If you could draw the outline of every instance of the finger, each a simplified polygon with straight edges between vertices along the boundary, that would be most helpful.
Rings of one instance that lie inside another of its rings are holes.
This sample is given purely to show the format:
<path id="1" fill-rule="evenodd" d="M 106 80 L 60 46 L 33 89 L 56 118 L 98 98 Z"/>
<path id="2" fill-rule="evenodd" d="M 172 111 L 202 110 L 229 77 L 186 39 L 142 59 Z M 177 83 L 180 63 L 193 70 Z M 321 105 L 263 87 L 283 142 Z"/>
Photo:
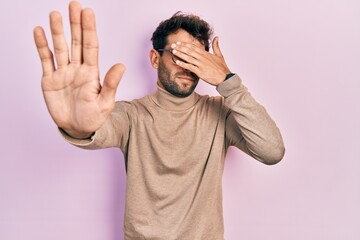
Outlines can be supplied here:
<path id="1" fill-rule="evenodd" d="M 201 60 L 205 52 L 205 50 L 198 47 L 194 45 L 189 43 L 177 42 L 176 44 L 172 44 L 171 46 L 173 50 L 173 53 L 177 53 L 174 55 L 177 55 L 188 62 L 193 62 L 192 59 L 196 59 Z M 189 57 L 185 57 L 186 54 Z"/>
<path id="2" fill-rule="evenodd" d="M 212 44 L 213 51 L 216 56 L 223 56 L 219 46 L 219 38 L 220 37 L 216 36 L 213 41 Z"/>
<path id="3" fill-rule="evenodd" d="M 78 2 L 74 1 L 69 4 L 69 14 L 71 30 L 71 39 L 72 37 L 71 46 L 71 62 L 75 64 L 81 64 L 82 62 L 82 40 L 81 19 L 81 14 L 82 10 L 81 6 Z"/>
<path id="4" fill-rule="evenodd" d="M 205 49 L 205 47 L 203 46 L 200 47 L 192 43 L 181 42 L 177 42 L 173 44 L 172 43 L 171 47 L 174 48 L 190 53 L 191 52 L 195 54 L 202 55 L 207 52 Z"/>
<path id="5" fill-rule="evenodd" d="M 189 54 L 187 53 L 182 52 L 175 49 L 172 52 L 172 53 L 183 61 L 187 63 L 189 63 L 193 65 L 198 66 L 199 64 L 199 60 L 195 57 L 191 55 L 191 51 Z M 198 57 L 199 59 L 199 56 Z"/>
<path id="6" fill-rule="evenodd" d="M 54 64 L 53 55 L 50 49 L 49 49 L 47 40 L 44 31 L 41 27 L 36 27 L 33 32 L 34 36 L 34 40 L 39 54 L 42 65 L 43 76 L 47 76 L 53 73 L 55 69 Z"/>
<path id="7" fill-rule="evenodd" d="M 188 63 L 178 60 L 177 59 L 176 64 L 179 66 L 187 70 L 188 70 L 193 73 L 200 77 L 201 73 L 200 75 L 199 69 L 198 67 L 192 64 Z"/>
<path id="8" fill-rule="evenodd" d="M 81 18 L 82 28 L 83 40 L 82 44 L 83 44 L 82 48 L 83 52 L 83 59 L 84 63 L 90 66 L 97 66 L 98 64 L 98 40 L 96 30 L 95 16 L 92 10 L 88 8 L 87 8 L 82 11 Z"/>
<path id="9" fill-rule="evenodd" d="M 67 44 L 65 38 L 63 30 L 62 18 L 59 12 L 52 12 L 50 15 L 50 25 L 52 36 L 54 47 L 54 51 L 56 62 L 58 66 L 58 68 L 65 66 L 69 63 L 68 50 Z"/>
<path id="10" fill-rule="evenodd" d="M 173 51 L 174 55 L 175 55 L 184 60 L 185 62 L 190 63 L 198 67 L 203 64 L 207 62 L 211 58 L 212 54 L 205 50 L 204 46 L 200 47 L 196 45 L 191 43 L 177 42 L 176 44 L 172 44 L 171 46 L 174 50 Z"/>
<path id="11" fill-rule="evenodd" d="M 112 66 L 110 70 L 107 73 L 104 79 L 103 86 L 101 90 L 99 95 L 100 99 L 101 102 L 106 105 L 111 102 L 114 102 L 116 91 L 122 77 L 126 69 L 124 65 L 122 64 L 117 64 L 113 66 Z"/>

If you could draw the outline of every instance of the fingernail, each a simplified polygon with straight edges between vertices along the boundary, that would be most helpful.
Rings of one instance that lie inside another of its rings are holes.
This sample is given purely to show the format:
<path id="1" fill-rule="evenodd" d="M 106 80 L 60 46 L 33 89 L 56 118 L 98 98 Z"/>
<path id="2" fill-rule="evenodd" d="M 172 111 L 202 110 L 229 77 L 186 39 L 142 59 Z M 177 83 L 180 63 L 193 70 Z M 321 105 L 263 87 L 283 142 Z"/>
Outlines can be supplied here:
<path id="1" fill-rule="evenodd" d="M 178 41 L 178 42 L 175 43 L 178 45 L 180 45 L 182 43 Z"/>
<path id="2" fill-rule="evenodd" d="M 175 49 L 171 51 L 173 52 L 171 53 L 176 53 L 178 51 Z"/>
<path id="3" fill-rule="evenodd" d="M 174 44 L 171 44 L 171 48 L 175 48 L 176 47 L 176 43 L 172 43 Z"/>

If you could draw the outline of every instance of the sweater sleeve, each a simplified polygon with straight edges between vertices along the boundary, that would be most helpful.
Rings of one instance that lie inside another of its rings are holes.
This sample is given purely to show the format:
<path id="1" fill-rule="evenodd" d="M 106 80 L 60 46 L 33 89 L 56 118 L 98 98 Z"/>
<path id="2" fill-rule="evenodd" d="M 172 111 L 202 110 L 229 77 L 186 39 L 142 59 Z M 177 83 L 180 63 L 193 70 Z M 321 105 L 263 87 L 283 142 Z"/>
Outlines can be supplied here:
<path id="1" fill-rule="evenodd" d="M 91 138 L 87 139 L 77 139 L 73 138 L 60 129 L 60 132 L 67 142 L 75 146 L 86 149 L 99 149 L 113 147 L 119 147 L 124 151 L 127 147 L 128 140 L 131 127 L 129 109 L 130 107 L 128 102 L 122 102 L 116 102 L 114 109 L 105 122 L 101 128 L 97 130 Z"/>
<path id="2" fill-rule="evenodd" d="M 226 128 L 225 130 L 227 146 L 233 145 L 240 149 L 254 158 L 266 164 L 274 164 L 280 161 L 283 157 L 285 150 L 284 145 L 280 131 L 263 106 L 258 103 L 251 95 L 242 83 L 242 81 L 238 75 L 237 74 L 217 86 L 217 90 L 224 98 L 225 104 L 229 109 L 226 119 Z"/>

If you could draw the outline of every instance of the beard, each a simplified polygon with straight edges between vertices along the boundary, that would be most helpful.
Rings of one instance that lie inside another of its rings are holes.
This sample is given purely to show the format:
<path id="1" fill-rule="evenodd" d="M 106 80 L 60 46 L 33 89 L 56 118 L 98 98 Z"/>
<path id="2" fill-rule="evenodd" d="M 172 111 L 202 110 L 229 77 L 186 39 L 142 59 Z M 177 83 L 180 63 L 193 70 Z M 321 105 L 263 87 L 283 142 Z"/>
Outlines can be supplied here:
<path id="1" fill-rule="evenodd" d="M 196 74 L 193 73 L 184 69 L 173 74 L 170 71 L 165 65 L 162 61 L 159 64 L 158 73 L 158 77 L 160 82 L 168 92 L 175 96 L 180 97 L 186 97 L 190 95 L 191 95 L 198 83 L 199 79 Z M 181 80 L 183 77 L 192 79 L 192 81 Z"/>

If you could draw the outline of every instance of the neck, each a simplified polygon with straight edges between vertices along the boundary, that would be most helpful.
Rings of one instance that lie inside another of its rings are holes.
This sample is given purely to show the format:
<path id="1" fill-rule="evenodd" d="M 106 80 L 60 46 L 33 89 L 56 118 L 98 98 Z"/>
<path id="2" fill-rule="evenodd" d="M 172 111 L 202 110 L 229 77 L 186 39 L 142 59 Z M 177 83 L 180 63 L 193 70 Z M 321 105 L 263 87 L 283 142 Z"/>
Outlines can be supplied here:
<path id="1" fill-rule="evenodd" d="M 166 90 L 165 90 L 163 86 L 158 83 L 158 87 L 157 90 L 151 97 L 156 104 L 160 107 L 166 110 L 177 111 L 182 111 L 186 110 L 190 108 L 197 102 L 199 98 L 198 94 L 194 92 L 189 95 L 190 96 L 184 97 L 179 97 L 172 94 Z"/>

